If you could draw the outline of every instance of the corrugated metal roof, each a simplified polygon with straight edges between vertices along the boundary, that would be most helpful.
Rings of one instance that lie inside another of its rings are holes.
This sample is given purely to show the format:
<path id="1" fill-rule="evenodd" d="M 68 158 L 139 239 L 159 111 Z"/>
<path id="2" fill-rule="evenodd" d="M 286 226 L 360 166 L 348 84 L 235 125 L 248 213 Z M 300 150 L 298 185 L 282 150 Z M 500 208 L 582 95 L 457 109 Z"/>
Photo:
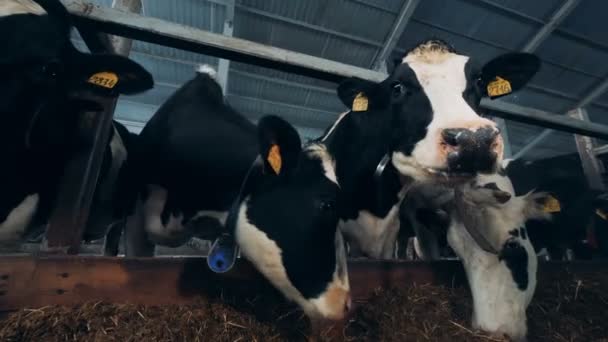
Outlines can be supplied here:
<path id="1" fill-rule="evenodd" d="M 370 67 L 382 47 L 405 0 L 318 0 L 296 1 L 274 0 L 235 0 L 234 36 L 362 67 Z M 564 2 L 560 0 L 529 1 L 525 0 L 426 0 L 420 2 L 398 43 L 393 55 L 397 58 L 420 41 L 429 37 L 439 37 L 451 43 L 458 50 L 481 60 L 487 60 L 501 53 L 521 49 Z M 542 70 L 523 91 L 503 98 L 507 101 L 556 113 L 565 113 L 608 75 L 608 38 L 605 34 L 604 15 L 608 10 L 608 3 L 604 1 L 582 1 L 536 51 L 543 61 Z M 277 114 L 296 124 L 306 137 L 320 133 L 345 109 L 336 96 L 334 84 L 264 68 L 238 63 L 230 63 L 228 88 L 229 100 L 235 107 L 254 120 L 265 114 Z M 195 64 L 205 63 L 217 66 L 218 59 L 142 42 L 135 42 L 132 57 L 155 74 L 157 86 L 147 93 L 119 99 L 116 116 L 134 122 L 144 122 L 177 87 L 192 77 Z M 224 0 L 143 0 L 144 14 L 218 33 L 222 32 L 227 13 Z M 573 151 L 572 134 L 556 133 L 529 153 L 530 157 L 540 157 Z M 541 132 L 541 128 L 508 122 L 507 126 L 514 153 Z M 608 93 L 587 109 L 592 121 L 608 124 Z M 111 0 L 94 0 L 98 5 L 111 6 Z"/>

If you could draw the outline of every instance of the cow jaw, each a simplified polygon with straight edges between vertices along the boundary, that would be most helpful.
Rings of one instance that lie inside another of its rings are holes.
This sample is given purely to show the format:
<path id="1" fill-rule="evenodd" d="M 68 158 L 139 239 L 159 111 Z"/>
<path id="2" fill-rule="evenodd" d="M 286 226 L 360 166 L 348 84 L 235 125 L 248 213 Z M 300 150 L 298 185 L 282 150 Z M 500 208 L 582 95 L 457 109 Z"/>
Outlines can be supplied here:
<path id="1" fill-rule="evenodd" d="M 240 206 L 236 227 L 235 237 L 243 255 L 248 259 L 261 274 L 289 300 L 296 302 L 311 319 L 320 319 L 339 320 L 343 318 L 350 305 L 350 291 L 344 246 L 341 233 L 337 230 L 335 242 L 337 251 L 336 260 L 336 266 L 331 280 L 327 285 L 325 291 L 315 298 L 305 298 L 302 294 L 293 284 L 289 278 L 283 262 L 282 254 L 283 252 L 276 242 L 269 238 L 267 234 L 251 223 L 247 217 L 247 212 L 249 197 Z"/>
<path id="2" fill-rule="evenodd" d="M 466 173 L 452 172 L 445 167 L 436 167 L 423 165 L 413 156 L 406 156 L 403 152 L 397 151 L 392 153 L 392 161 L 393 165 L 399 172 L 402 176 L 411 178 L 416 181 L 421 182 L 431 182 L 445 184 L 460 184 L 473 178 L 476 175 L 472 173 Z"/>

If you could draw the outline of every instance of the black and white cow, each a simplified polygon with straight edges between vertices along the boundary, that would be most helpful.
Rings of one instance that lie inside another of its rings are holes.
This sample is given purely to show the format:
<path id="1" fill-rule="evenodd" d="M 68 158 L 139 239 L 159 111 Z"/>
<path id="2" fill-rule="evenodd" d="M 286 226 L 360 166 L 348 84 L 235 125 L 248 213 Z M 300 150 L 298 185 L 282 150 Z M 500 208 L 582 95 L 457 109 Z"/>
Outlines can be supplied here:
<path id="1" fill-rule="evenodd" d="M 58 0 L 3 0 L 0 4 L 0 46 L 4 49 L 0 53 L 0 73 L 4 76 L 0 88 L 0 149 L 4 164 L 0 171 L 0 242 L 20 241 L 28 229 L 45 225 L 53 206 L 59 182 L 67 162 L 83 143 L 82 138 L 78 136 L 79 114 L 86 110 L 99 110 L 100 106 L 96 102 L 84 100 L 78 94 L 87 91 L 103 96 L 117 94 L 130 94 L 147 90 L 153 86 L 152 76 L 140 66 L 127 58 L 121 56 L 88 54 L 77 51 L 70 41 L 71 26 L 68 12 Z"/>
<path id="2" fill-rule="evenodd" d="M 201 66 L 194 77 L 174 93 L 153 116 L 140 133 L 131 171 L 135 197 L 135 210 L 129 218 L 126 229 L 126 255 L 131 256 L 152 256 L 155 244 L 174 246 L 182 244 L 193 236 L 214 237 L 207 231 L 209 219 L 233 234 L 242 254 L 279 290 L 289 299 L 300 305 L 310 318 L 341 319 L 350 307 L 350 291 L 344 245 L 338 225 L 339 189 L 332 157 L 323 145 L 313 143 L 303 147 L 295 129 L 282 119 L 272 116 L 263 117 L 256 126 L 227 104 L 211 67 Z M 226 222 L 229 211 L 234 219 Z"/>
<path id="3" fill-rule="evenodd" d="M 416 251 L 423 260 L 439 260 L 440 240 L 444 238 L 464 265 L 473 298 L 472 327 L 500 335 L 505 334 L 517 341 L 525 339 L 527 333 L 526 310 L 536 289 L 537 257 L 525 225 L 530 220 L 549 220 L 551 214 L 544 211 L 547 194 L 540 192 L 516 196 L 509 178 L 502 173 L 478 174 L 475 180 L 455 188 L 429 184 L 412 187 L 403 204 L 406 217 L 416 232 Z"/>
<path id="4" fill-rule="evenodd" d="M 528 223 L 528 232 L 538 253 L 545 249 L 551 259 L 589 259 L 595 256 L 599 256 L 601 252 L 600 248 L 608 248 L 605 241 L 597 237 L 604 237 L 608 231 L 608 222 L 602 210 L 608 202 L 602 196 L 602 191 L 591 189 L 581 166 L 581 162 L 578 153 L 573 153 L 535 161 L 515 160 L 506 165 L 506 174 L 512 181 L 516 194 L 523 194 L 533 190 L 548 192 L 557 200 L 556 204 L 552 209 L 553 221 L 532 221 Z"/>
<path id="5" fill-rule="evenodd" d="M 444 42 L 430 39 L 411 50 L 384 81 L 377 83 L 356 79 L 347 79 L 338 86 L 338 96 L 350 110 L 341 116 L 319 141 L 325 145 L 336 161 L 336 170 L 346 208 L 341 215 L 343 232 L 353 252 L 376 258 L 389 258 L 393 256 L 395 242 L 399 228 L 399 203 L 408 189 L 402 185 L 414 182 L 453 183 L 472 178 L 478 171 L 491 172 L 497 169 L 503 157 L 503 142 L 495 123 L 481 116 L 480 101 L 483 96 L 496 98 L 522 88 L 540 67 L 538 57 L 524 53 L 509 53 L 496 57 L 481 67 L 470 57 L 458 54 Z"/>

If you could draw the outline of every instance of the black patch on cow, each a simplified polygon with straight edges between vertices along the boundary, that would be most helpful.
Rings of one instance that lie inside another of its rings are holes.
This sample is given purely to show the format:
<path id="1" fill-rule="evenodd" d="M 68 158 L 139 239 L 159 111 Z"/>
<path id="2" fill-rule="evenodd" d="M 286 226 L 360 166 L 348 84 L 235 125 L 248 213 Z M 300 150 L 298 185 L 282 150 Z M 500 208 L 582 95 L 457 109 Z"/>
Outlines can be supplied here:
<path id="1" fill-rule="evenodd" d="M 514 229 L 508 232 L 509 234 L 510 235 L 514 237 L 519 237 L 520 235 L 520 233 L 518 229 Z"/>
<path id="2" fill-rule="evenodd" d="M 504 261 L 511 272 L 513 279 L 517 286 L 521 291 L 525 291 L 528 285 L 529 277 L 527 270 L 528 260 L 528 254 L 524 247 L 515 239 L 513 238 L 506 241 L 498 257 L 500 261 Z"/>
<path id="3" fill-rule="evenodd" d="M 527 234 L 526 229 L 525 227 L 521 227 L 520 230 L 522 239 L 526 240 L 527 238 Z"/>
<path id="4" fill-rule="evenodd" d="M 397 170 L 389 163 L 379 179 L 374 179 L 374 172 L 384 155 L 397 151 L 410 155 L 415 146 L 426 134 L 426 129 L 432 118 L 432 109 L 429 100 L 418 81 L 414 72 L 407 64 L 399 64 L 391 75 L 383 82 L 377 83 L 351 78 L 342 82 L 338 88 L 338 94 L 343 103 L 350 108 L 356 95 L 362 93 L 368 98 L 369 104 L 367 111 L 351 112 L 341 119 L 330 135 L 324 134 L 324 143 L 335 160 L 337 177 L 340 184 L 343 207 L 341 219 L 355 219 L 361 210 L 367 210 L 379 217 L 385 217 L 390 210 L 398 201 L 397 195 L 402 187 Z"/>
<path id="5" fill-rule="evenodd" d="M 473 58 L 469 58 L 465 64 L 464 71 L 467 82 L 465 89 L 462 94 L 463 98 L 471 108 L 473 108 L 477 113 L 479 110 L 479 104 L 481 100 L 482 96 L 482 92 L 480 80 L 480 69 L 479 65 L 475 62 Z"/>

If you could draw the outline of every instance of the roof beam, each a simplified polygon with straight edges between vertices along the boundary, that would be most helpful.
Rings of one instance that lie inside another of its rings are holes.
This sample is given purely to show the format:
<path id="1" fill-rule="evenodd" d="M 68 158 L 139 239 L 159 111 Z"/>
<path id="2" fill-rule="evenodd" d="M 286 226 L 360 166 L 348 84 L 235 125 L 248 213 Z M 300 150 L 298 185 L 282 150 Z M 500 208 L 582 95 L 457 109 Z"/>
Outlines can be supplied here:
<path id="1" fill-rule="evenodd" d="M 531 52 L 537 49 L 550 35 L 559 25 L 574 9 L 580 2 L 582 0 L 566 0 L 553 14 L 549 20 L 537 32 L 525 45 L 522 50 L 524 52 Z"/>
<path id="2" fill-rule="evenodd" d="M 236 38 L 221 35 L 156 18 L 147 17 L 92 5 L 81 0 L 62 0 L 80 25 L 86 26 L 109 33 L 175 48 L 251 64 L 333 82 L 339 82 L 348 77 L 356 77 L 375 82 L 385 80 L 385 74 L 375 71 L 350 65 Z M 530 108 L 516 106 L 525 112 L 494 113 L 494 115 L 508 119 L 585 135 L 608 139 L 608 126 L 589 123 L 581 124 L 570 118 L 558 116 Z M 513 105 L 499 101 L 486 100 L 481 103 L 487 108 L 494 109 Z"/>
<path id="3" fill-rule="evenodd" d="M 415 10 L 420 2 L 420 0 L 406 0 L 403 5 L 396 19 L 391 30 L 388 35 L 381 50 L 372 63 L 371 68 L 375 70 L 381 70 L 383 67 L 386 68 L 386 63 L 391 54 L 403 33 L 407 25 Z"/>
<path id="4" fill-rule="evenodd" d="M 93 5 L 81 0 L 62 0 L 79 25 L 93 28 L 97 30 L 130 38 L 212 56 L 284 71 L 338 83 L 345 78 L 353 76 L 374 81 L 382 81 L 386 75 L 371 70 L 287 50 L 210 32 L 156 18 L 148 17 Z"/>

